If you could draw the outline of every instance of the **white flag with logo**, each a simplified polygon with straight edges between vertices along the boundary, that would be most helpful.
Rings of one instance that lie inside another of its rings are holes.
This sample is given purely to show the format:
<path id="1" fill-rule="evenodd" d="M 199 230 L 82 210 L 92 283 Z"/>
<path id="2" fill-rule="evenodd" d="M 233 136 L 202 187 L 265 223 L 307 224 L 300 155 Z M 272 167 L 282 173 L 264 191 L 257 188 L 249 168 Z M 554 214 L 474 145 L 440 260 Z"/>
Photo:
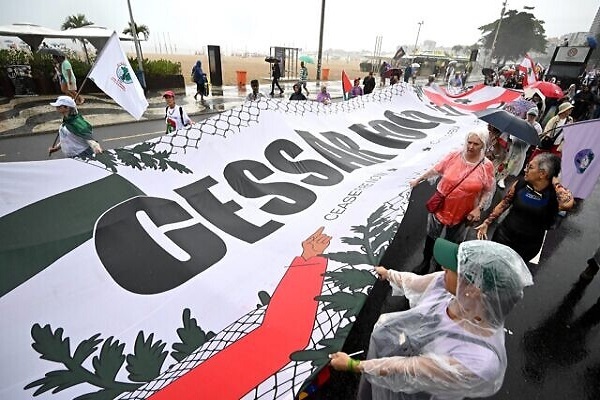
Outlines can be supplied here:
<path id="1" fill-rule="evenodd" d="M 107 42 L 95 62 L 89 74 L 89 78 L 104 92 L 108 95 L 135 118 L 139 120 L 148 106 L 148 102 L 144 95 L 143 90 L 125 54 L 120 45 L 119 39 L 117 34 L 115 31 Z"/>

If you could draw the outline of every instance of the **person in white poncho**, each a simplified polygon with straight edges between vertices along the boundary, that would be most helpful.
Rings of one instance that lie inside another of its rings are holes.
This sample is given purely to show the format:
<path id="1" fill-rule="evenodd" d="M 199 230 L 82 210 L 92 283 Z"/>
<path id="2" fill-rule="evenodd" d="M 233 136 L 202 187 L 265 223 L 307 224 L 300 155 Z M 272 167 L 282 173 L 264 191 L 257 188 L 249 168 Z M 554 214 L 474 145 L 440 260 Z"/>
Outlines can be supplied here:
<path id="1" fill-rule="evenodd" d="M 497 392 L 502 384 L 507 364 L 504 340 L 504 319 L 523 295 L 523 287 L 533 284 L 532 277 L 521 257 L 509 247 L 489 241 L 470 241 L 457 245 L 444 239 L 436 239 L 433 256 L 443 267 L 443 271 L 421 276 L 408 272 L 399 272 L 376 266 L 378 277 L 390 281 L 394 295 L 406 295 L 411 305 L 409 310 L 382 315 L 376 324 L 371 337 L 367 359 L 363 361 L 354 360 L 342 352 L 331 354 L 331 366 L 336 369 L 363 373 L 357 397 L 362 400 L 371 399 L 436 399 L 453 400 L 468 397 L 487 397 Z"/>

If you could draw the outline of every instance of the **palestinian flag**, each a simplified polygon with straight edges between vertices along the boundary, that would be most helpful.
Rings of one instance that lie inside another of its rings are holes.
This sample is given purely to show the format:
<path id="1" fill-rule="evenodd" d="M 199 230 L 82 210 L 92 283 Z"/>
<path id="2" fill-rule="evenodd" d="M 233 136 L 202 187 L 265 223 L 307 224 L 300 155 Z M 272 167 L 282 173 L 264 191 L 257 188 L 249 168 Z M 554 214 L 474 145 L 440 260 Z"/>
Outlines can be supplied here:
<path id="1" fill-rule="evenodd" d="M 350 92 L 352 88 L 352 84 L 348 76 L 345 71 L 346 70 L 342 70 L 341 76 L 342 80 L 342 85 L 344 100 L 348 100 L 349 98 L 349 92 Z"/>

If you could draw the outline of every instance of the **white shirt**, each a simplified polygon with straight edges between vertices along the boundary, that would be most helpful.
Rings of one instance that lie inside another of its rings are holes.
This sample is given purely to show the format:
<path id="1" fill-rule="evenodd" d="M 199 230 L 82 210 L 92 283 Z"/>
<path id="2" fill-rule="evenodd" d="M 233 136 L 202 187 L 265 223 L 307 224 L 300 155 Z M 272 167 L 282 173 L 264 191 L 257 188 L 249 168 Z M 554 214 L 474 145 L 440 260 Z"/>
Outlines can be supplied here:
<path id="1" fill-rule="evenodd" d="M 265 95 L 261 92 L 259 91 L 258 93 L 254 94 L 254 92 L 249 93 L 246 98 L 247 101 L 255 101 L 265 97 Z"/>
<path id="2" fill-rule="evenodd" d="M 60 146 L 65 156 L 70 157 L 74 157 L 80 154 L 86 150 L 90 147 L 86 140 L 70 132 L 66 126 L 62 125 L 59 129 Z"/>
<path id="3" fill-rule="evenodd" d="M 180 106 L 176 105 L 172 108 L 167 108 L 166 115 L 167 133 L 184 128 L 186 124 L 191 124 L 191 120 L 183 108 L 181 114 L 179 110 Z M 183 120 L 181 119 L 183 115 Z"/>

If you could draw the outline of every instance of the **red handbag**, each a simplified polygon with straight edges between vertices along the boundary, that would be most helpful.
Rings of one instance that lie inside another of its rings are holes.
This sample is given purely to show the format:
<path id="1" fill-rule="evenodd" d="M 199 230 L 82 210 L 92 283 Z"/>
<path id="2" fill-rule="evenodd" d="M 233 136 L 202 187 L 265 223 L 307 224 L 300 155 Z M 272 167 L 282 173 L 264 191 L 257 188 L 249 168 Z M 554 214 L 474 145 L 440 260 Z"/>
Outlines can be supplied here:
<path id="1" fill-rule="evenodd" d="M 473 169 L 469 171 L 469 173 L 464 176 L 461 180 L 450 189 L 446 195 L 442 194 L 440 191 L 436 190 L 435 192 L 429 199 L 426 203 L 426 208 L 429 213 L 434 213 L 438 211 L 443 207 L 446 197 L 464 181 L 483 161 L 485 158 L 484 156 L 477 164 Z"/>
<path id="2" fill-rule="evenodd" d="M 434 213 L 441 209 L 443 205 L 445 200 L 445 196 L 437 190 L 435 192 L 429 199 L 426 203 L 426 208 L 429 213 Z"/>

